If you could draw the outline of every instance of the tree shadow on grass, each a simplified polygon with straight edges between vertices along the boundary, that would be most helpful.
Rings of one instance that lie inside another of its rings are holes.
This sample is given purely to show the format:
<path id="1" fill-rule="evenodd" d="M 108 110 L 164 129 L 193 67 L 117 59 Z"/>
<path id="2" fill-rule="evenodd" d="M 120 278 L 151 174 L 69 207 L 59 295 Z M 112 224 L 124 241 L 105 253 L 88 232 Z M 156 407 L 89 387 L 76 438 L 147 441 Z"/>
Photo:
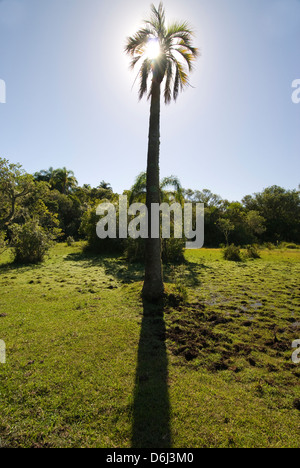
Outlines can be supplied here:
<path id="1" fill-rule="evenodd" d="M 35 271 L 40 269 L 44 266 L 43 265 L 42 263 L 36 264 L 25 264 L 12 262 L 8 262 L 6 263 L 0 264 L 0 274 L 3 273 L 8 273 L 12 272 L 17 273 L 21 273 L 31 271 Z"/>
<path id="2" fill-rule="evenodd" d="M 86 268 L 95 267 L 104 268 L 106 274 L 114 277 L 118 281 L 125 284 L 129 284 L 138 281 L 142 281 L 144 277 L 144 264 L 137 262 L 129 262 L 123 257 L 117 254 L 113 255 L 96 254 L 88 252 L 83 252 L 81 253 L 71 253 L 64 259 L 67 261 L 78 262 L 82 268 Z M 199 277 L 201 270 L 210 268 L 202 264 L 194 263 L 186 260 L 181 264 L 174 265 L 170 264 L 164 265 L 164 279 L 165 283 L 174 283 L 174 269 L 183 268 L 184 274 L 183 281 L 187 287 L 196 287 L 201 285 Z"/>
<path id="3" fill-rule="evenodd" d="M 143 304 L 143 315 L 138 352 L 138 359 L 136 371 L 136 376 L 134 396 L 133 411 L 132 448 L 171 448 L 170 414 L 170 405 L 168 387 L 168 361 L 165 341 L 166 337 L 166 331 L 164 319 L 164 310 L 162 304 L 152 305 L 144 301 Z"/>
<path id="4" fill-rule="evenodd" d="M 67 261 L 78 262 L 78 266 L 82 268 L 98 267 L 103 268 L 106 274 L 113 277 L 118 281 L 122 283 L 129 284 L 133 282 L 140 281 L 143 279 L 144 273 L 144 268 L 142 264 L 136 264 L 127 262 L 125 258 L 119 255 L 109 254 L 105 255 L 103 254 L 99 255 L 87 252 L 81 253 L 73 253 L 68 255 L 64 260 Z"/>
<path id="5" fill-rule="evenodd" d="M 202 270 L 211 268 L 203 264 L 194 263 L 186 260 L 182 263 L 176 265 L 168 264 L 164 266 L 164 283 L 174 283 L 178 282 L 183 283 L 187 287 L 195 288 L 201 286 L 201 274 Z"/>

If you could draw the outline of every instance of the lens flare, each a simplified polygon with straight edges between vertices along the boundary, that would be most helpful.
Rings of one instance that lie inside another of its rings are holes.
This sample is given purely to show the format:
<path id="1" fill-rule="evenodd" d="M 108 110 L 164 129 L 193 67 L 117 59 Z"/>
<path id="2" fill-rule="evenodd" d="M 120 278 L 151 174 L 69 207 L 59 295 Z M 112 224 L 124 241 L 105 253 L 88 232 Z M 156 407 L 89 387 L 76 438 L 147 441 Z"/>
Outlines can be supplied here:
<path id="1" fill-rule="evenodd" d="M 147 44 L 145 50 L 145 55 L 148 59 L 153 60 L 157 58 L 160 55 L 161 51 L 160 45 L 158 39 L 150 39 Z"/>

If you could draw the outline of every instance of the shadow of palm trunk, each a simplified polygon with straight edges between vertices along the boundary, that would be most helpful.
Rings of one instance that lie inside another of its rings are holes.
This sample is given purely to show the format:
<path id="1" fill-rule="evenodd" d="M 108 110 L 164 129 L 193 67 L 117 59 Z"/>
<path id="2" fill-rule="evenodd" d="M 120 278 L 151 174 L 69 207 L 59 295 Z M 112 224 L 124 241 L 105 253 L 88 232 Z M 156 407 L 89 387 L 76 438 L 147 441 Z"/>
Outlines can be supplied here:
<path id="1" fill-rule="evenodd" d="M 168 387 L 168 362 L 165 341 L 166 332 L 164 318 L 163 307 L 151 306 L 144 301 L 144 313 L 142 322 L 138 353 L 134 399 L 132 441 L 132 447 L 137 448 L 167 448 L 171 447 L 170 419 L 170 407 Z"/>

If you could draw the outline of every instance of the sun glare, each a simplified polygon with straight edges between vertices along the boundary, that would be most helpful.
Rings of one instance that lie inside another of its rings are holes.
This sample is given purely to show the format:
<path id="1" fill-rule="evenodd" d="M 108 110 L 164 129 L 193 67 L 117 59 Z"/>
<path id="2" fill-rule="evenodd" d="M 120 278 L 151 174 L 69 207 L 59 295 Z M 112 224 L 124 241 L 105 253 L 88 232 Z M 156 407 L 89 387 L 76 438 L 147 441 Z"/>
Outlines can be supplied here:
<path id="1" fill-rule="evenodd" d="M 157 58 L 160 55 L 161 51 L 159 41 L 156 39 L 150 39 L 147 44 L 145 50 L 145 54 L 148 59 L 153 60 Z"/>

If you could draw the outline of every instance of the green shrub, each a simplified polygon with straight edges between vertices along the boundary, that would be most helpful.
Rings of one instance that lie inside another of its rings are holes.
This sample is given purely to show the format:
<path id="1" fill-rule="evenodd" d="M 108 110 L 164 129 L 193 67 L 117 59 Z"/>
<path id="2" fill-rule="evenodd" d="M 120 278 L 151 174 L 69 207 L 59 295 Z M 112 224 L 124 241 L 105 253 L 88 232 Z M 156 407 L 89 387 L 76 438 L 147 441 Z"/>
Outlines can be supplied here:
<path id="1" fill-rule="evenodd" d="M 162 260 L 164 264 L 168 263 L 172 264 L 181 263 L 184 261 L 184 253 L 185 243 L 184 239 L 170 238 L 168 239 L 162 239 Z"/>
<path id="2" fill-rule="evenodd" d="M 257 245 L 248 245 L 247 248 L 246 256 L 249 258 L 256 259 L 261 258 Z"/>
<path id="3" fill-rule="evenodd" d="M 184 260 L 184 248 L 185 244 L 183 239 L 169 238 L 171 239 L 162 239 L 162 262 L 165 264 L 169 263 L 171 264 L 182 263 Z M 139 262 L 143 263 L 145 258 L 145 246 L 146 240 L 141 238 L 135 239 L 128 238 L 126 241 L 126 245 L 125 252 L 126 257 L 129 262 Z"/>
<path id="4" fill-rule="evenodd" d="M 145 244 L 146 240 L 141 238 L 136 239 L 128 238 L 126 241 L 125 254 L 126 258 L 129 262 L 133 262 L 143 263 L 145 259 Z"/>
<path id="5" fill-rule="evenodd" d="M 236 246 L 233 244 L 224 249 L 222 253 L 225 260 L 234 261 L 242 261 L 242 255 L 241 257 L 240 247 Z"/>
<path id="6" fill-rule="evenodd" d="M 287 243 L 285 247 L 288 249 L 298 249 L 299 247 L 297 244 L 293 243 L 289 243 L 288 245 Z"/>
<path id="7" fill-rule="evenodd" d="M 72 236 L 68 236 L 68 238 L 66 240 L 67 245 L 70 247 L 74 244 L 75 241 L 73 237 Z"/>
<path id="8" fill-rule="evenodd" d="M 119 239 L 118 237 L 115 239 L 107 237 L 106 239 L 101 239 L 97 236 L 96 227 L 100 217 L 96 213 L 96 208 L 92 208 L 86 212 L 83 216 L 80 228 L 80 234 L 84 236 L 87 241 L 87 250 L 96 253 L 101 254 L 110 253 L 123 253 L 125 249 L 125 239 Z"/>
<path id="9" fill-rule="evenodd" d="M 39 225 L 38 220 L 30 220 L 21 225 L 16 224 L 12 226 L 12 242 L 15 252 L 15 260 L 17 263 L 28 264 L 36 264 L 42 262 L 44 259 L 45 255 L 53 244 L 54 236 Z"/>
<path id="10" fill-rule="evenodd" d="M 269 250 L 273 250 L 277 247 L 273 244 L 274 243 L 268 242 L 264 244 L 264 247 L 268 249 Z"/>

